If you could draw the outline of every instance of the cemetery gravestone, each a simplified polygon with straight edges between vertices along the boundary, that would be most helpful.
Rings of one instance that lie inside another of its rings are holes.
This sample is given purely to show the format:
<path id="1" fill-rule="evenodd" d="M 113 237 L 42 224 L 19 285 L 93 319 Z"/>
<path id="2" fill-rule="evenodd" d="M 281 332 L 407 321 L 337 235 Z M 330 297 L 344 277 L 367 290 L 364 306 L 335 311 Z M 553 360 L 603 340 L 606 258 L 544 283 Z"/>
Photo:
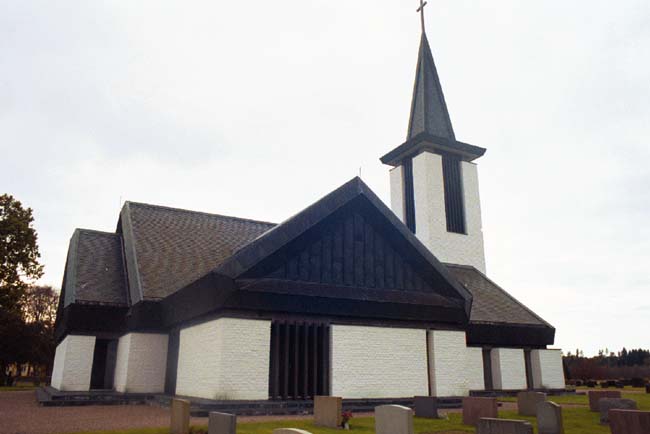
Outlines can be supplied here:
<path id="1" fill-rule="evenodd" d="M 376 434 L 414 434 L 413 419 L 414 414 L 413 410 L 407 407 L 396 405 L 383 405 L 381 406 L 375 407 L 375 430 Z"/>
<path id="2" fill-rule="evenodd" d="M 518 414 L 524 416 L 535 416 L 537 411 L 537 405 L 541 402 L 546 401 L 546 394 L 539 392 L 529 392 L 525 391 L 517 393 Z"/>
<path id="3" fill-rule="evenodd" d="M 637 410 L 637 405 L 635 401 L 630 399 L 612 398 L 601 398 L 598 402 L 599 406 L 600 416 L 600 424 L 606 424 L 610 421 L 608 415 L 610 410 L 614 409 L 633 410 Z"/>
<path id="4" fill-rule="evenodd" d="M 428 396 L 416 396 L 414 400 L 415 414 L 416 417 L 427 418 L 439 418 L 438 411 L 438 405 L 436 397 Z"/>
<path id="5" fill-rule="evenodd" d="M 564 434 L 563 423 L 562 410 L 561 406 L 551 401 L 538 403 L 536 411 L 538 430 L 538 434 Z"/>
<path id="6" fill-rule="evenodd" d="M 481 418 L 478 423 L 476 434 L 533 434 L 533 428 L 530 422 L 518 420 L 501 419 L 491 418 Z"/>
<path id="7" fill-rule="evenodd" d="M 340 428 L 342 421 L 342 397 L 322 396 L 315 396 L 314 401 L 314 425 L 332 428 Z"/>
<path id="8" fill-rule="evenodd" d="M 171 434 L 189 434 L 190 406 L 190 402 L 182 399 L 172 399 L 171 410 Z"/>
<path id="9" fill-rule="evenodd" d="M 481 418 L 498 418 L 498 406 L 496 398 L 470 397 L 464 397 L 462 403 L 463 424 L 476 426 Z"/>
<path id="10" fill-rule="evenodd" d="M 589 397 L 589 403 L 590 411 L 595 412 L 599 412 L 598 400 L 602 398 L 621 398 L 621 391 L 589 391 L 588 395 Z"/>
<path id="11" fill-rule="evenodd" d="M 223 413 L 217 412 L 209 412 L 208 434 L 236 434 L 236 416 L 232 414 Z"/>
<path id="12" fill-rule="evenodd" d="M 609 417 L 610 421 L 611 434 L 645 434 L 650 433 L 650 412 L 646 411 L 626 410 L 615 410 L 610 411 Z"/>

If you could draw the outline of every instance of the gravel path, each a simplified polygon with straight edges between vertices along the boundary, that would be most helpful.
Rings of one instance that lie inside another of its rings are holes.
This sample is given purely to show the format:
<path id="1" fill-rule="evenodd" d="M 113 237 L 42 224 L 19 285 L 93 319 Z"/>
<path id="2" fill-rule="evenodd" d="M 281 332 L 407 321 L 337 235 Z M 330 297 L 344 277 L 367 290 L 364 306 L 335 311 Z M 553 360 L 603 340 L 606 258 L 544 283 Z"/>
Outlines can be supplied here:
<path id="1" fill-rule="evenodd" d="M 0 392 L 0 434 L 63 434 L 83 431 L 118 430 L 169 426 L 169 409 L 145 405 L 86 406 L 68 407 L 42 407 L 37 404 L 34 391 L 13 391 L 11 392 Z M 311 415 L 304 416 L 246 416 L 237 418 L 239 422 L 259 422 L 279 420 L 311 419 Z M 207 425 L 207 418 L 192 417 L 191 425 Z M 516 409 L 516 404 L 507 402 L 499 410 L 507 410 Z M 441 413 L 460 413 L 460 409 L 442 410 Z M 372 412 L 364 414 L 355 414 L 356 417 L 372 416 Z"/>

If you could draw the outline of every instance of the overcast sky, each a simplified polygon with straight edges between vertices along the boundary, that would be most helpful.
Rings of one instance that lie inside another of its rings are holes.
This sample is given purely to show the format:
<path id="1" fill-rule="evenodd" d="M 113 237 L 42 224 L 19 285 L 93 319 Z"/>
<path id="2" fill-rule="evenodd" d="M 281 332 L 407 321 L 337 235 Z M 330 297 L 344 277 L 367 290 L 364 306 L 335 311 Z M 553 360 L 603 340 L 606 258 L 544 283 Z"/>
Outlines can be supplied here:
<path id="1" fill-rule="evenodd" d="M 360 172 L 363 179 L 387 204 L 389 200 L 388 168 L 378 158 L 405 140 L 420 31 L 416 0 L 335 1 L 321 0 L 172 2 L 160 1 L 0 1 L 0 193 L 8 192 L 34 209 L 45 273 L 42 282 L 60 287 L 69 238 L 76 227 L 115 231 L 121 201 L 129 200 L 281 222 Z M 479 166 L 488 275 L 556 327 L 556 346 L 573 351 L 577 347 L 594 354 L 599 348 L 650 347 L 650 169 L 650 2 L 646 0 L 542 0 L 430 0 L 426 12 L 428 34 L 458 139 L 488 149 Z"/>

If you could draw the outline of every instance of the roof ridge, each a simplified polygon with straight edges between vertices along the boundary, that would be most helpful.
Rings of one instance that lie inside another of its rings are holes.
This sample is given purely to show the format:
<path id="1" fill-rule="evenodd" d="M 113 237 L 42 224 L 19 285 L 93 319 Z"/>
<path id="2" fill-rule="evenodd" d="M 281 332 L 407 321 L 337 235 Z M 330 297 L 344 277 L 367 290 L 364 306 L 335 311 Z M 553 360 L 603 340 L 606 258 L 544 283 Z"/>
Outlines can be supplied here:
<path id="1" fill-rule="evenodd" d="M 469 265 L 462 264 L 444 263 L 445 266 L 450 267 L 454 267 L 468 269 L 472 269 L 479 273 L 483 277 L 492 284 L 499 290 L 504 293 L 509 297 L 517 304 L 528 312 L 540 321 L 550 327 L 554 327 L 553 326 L 524 304 L 515 297 L 509 292 L 504 289 L 490 278 L 484 273 L 480 270 L 473 266 Z"/>
<path id="2" fill-rule="evenodd" d="M 75 231 L 82 232 L 87 232 L 99 234 L 104 235 L 108 235 L 119 236 L 119 234 L 115 232 L 102 231 L 93 229 L 81 228 L 75 228 Z"/>
<path id="3" fill-rule="evenodd" d="M 267 221 L 241 217 L 225 215 L 223 214 L 212 213 L 201 211 L 192 210 L 184 208 L 174 207 L 169 206 L 152 204 L 140 202 L 129 201 L 125 201 L 125 204 L 140 206 L 145 207 L 163 209 L 171 211 L 197 214 L 204 215 L 212 217 L 217 217 L 234 220 L 277 226 L 279 224 L 277 223 Z"/>

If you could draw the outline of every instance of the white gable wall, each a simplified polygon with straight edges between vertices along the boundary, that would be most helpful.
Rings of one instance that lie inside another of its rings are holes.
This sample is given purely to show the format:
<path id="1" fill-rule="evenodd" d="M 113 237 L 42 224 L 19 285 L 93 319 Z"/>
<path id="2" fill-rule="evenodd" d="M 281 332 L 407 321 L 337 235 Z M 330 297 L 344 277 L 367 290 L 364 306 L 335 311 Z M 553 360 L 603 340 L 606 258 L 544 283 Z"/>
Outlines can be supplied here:
<path id="1" fill-rule="evenodd" d="M 426 342 L 426 330 L 359 326 L 331 325 L 331 395 L 346 398 L 397 398 L 428 394 L 428 384 Z"/>
<path id="2" fill-rule="evenodd" d="M 130 333 L 120 337 L 118 344 L 114 380 L 114 387 L 118 392 L 127 393 L 160 393 L 164 391 L 167 356 L 168 334 L 134 333 Z"/>
<path id="3" fill-rule="evenodd" d="M 59 344 L 56 349 L 51 382 L 52 387 L 64 391 L 88 391 L 90 388 L 90 383 L 95 343 L 95 336 L 67 335 Z"/>
<path id="4" fill-rule="evenodd" d="M 413 173 L 415 208 L 416 235 L 432 252 L 440 261 L 457 264 L 470 265 L 485 273 L 485 261 L 477 167 L 474 163 L 461 161 L 461 172 L 467 234 L 447 232 L 446 221 L 442 159 L 440 155 L 425 151 L 413 158 Z"/>
<path id="5" fill-rule="evenodd" d="M 524 349 L 499 348 L 495 348 L 490 351 L 492 369 L 493 385 L 494 389 L 499 390 L 518 390 L 527 389 L 527 385 L 525 368 Z"/>
<path id="6" fill-rule="evenodd" d="M 440 397 L 467 396 L 470 390 L 480 390 L 484 389 L 482 357 L 481 348 L 470 348 L 466 346 L 466 335 L 464 331 L 432 330 L 428 332 L 431 388 L 431 395 Z"/>
<path id="7" fill-rule="evenodd" d="M 561 349 L 553 350 L 531 350 L 531 364 L 533 376 L 533 384 L 534 388 L 554 389 L 565 389 L 565 382 Z"/>
<path id="8" fill-rule="evenodd" d="M 180 335 L 176 389 L 176 394 L 210 399 L 253 400 L 268 399 L 268 389 L 271 321 L 230 318 L 221 318 L 182 329 Z"/>

